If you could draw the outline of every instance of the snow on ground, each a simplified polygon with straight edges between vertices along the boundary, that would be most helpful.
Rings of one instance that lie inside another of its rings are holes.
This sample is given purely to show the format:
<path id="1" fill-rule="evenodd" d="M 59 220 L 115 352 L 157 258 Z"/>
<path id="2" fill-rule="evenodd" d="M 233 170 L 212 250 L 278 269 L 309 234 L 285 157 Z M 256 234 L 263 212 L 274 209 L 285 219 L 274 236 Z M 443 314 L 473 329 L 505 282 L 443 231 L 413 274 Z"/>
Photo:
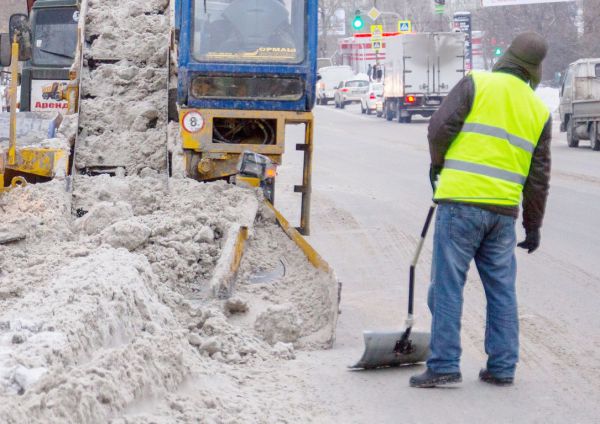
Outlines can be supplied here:
<path id="1" fill-rule="evenodd" d="M 167 55 L 169 43 L 168 0 L 88 0 L 80 117 L 67 117 L 55 143 L 68 148 L 77 140 L 74 160 L 76 169 L 113 169 L 118 176 L 74 177 L 72 195 L 66 193 L 63 180 L 14 189 L 0 197 L 0 240 L 14 240 L 0 245 L 0 423 L 208 423 L 323 422 L 319 405 L 286 363 L 296 357 L 296 351 L 331 347 L 337 315 L 337 284 L 334 275 L 313 269 L 296 245 L 278 228 L 273 213 L 263 205 L 261 193 L 221 183 L 202 184 L 185 178 L 166 178 L 168 133 L 175 169 L 182 169 L 176 123 L 167 127 Z M 215 297 L 212 281 L 228 237 L 236 226 L 248 226 L 250 237 L 233 290 L 223 299 Z"/>
<path id="2" fill-rule="evenodd" d="M 285 384 L 299 386 L 303 383 L 281 371 L 281 362 L 295 359 L 295 350 L 328 347 L 332 344 L 336 309 L 334 276 L 313 269 L 295 245 L 278 229 L 269 210 L 260 203 L 258 193 L 222 183 L 203 184 L 185 179 L 166 179 L 149 170 L 140 177 L 91 177 L 78 179 L 72 198 L 64 190 L 63 180 L 15 189 L 0 198 L 3 215 L 0 238 L 16 234 L 26 239 L 0 246 L 0 414 L 3 423 L 132 423 L 209 422 L 308 422 L 320 413 L 307 392 L 286 393 Z M 207 288 L 229 225 L 247 221 L 248 210 L 257 211 L 247 249 L 233 294 L 227 299 L 215 299 Z M 268 270 L 278 260 L 285 264 L 285 276 L 257 283 L 251 278 L 256 272 Z"/>

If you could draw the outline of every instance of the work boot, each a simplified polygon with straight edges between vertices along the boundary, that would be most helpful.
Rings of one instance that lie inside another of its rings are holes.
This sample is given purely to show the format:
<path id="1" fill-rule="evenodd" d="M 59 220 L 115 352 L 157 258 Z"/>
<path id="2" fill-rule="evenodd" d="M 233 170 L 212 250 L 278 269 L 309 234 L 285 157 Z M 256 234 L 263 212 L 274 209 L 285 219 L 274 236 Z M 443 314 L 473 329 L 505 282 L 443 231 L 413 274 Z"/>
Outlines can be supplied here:
<path id="1" fill-rule="evenodd" d="M 479 375 L 479 379 L 484 382 L 494 385 L 499 386 L 508 386 L 512 385 L 514 381 L 514 377 L 497 377 L 495 376 L 485 368 L 480 370 Z"/>
<path id="2" fill-rule="evenodd" d="M 462 377 L 460 372 L 452 373 L 436 373 L 428 368 L 424 373 L 410 377 L 410 387 L 419 388 L 431 388 L 443 385 L 458 383 L 462 382 Z"/>

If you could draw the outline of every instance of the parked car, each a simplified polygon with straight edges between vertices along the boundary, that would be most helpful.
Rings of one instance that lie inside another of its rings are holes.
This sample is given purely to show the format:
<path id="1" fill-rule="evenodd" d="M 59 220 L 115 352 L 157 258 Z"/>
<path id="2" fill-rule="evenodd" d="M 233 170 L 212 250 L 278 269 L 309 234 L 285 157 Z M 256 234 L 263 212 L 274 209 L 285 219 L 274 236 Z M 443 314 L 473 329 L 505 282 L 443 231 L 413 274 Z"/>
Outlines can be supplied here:
<path id="1" fill-rule="evenodd" d="M 316 85 L 316 92 L 317 104 L 327 105 L 329 101 L 334 99 L 334 91 L 341 81 L 351 79 L 355 76 L 353 70 L 348 66 L 326 66 L 328 67 L 323 67 L 318 70 L 318 74 L 320 78 Z"/>
<path id="2" fill-rule="evenodd" d="M 343 108 L 347 105 L 353 103 L 360 103 L 362 95 L 367 92 L 369 85 L 369 81 L 360 79 L 353 79 L 340 82 L 335 91 L 334 98 L 335 106 L 338 108 Z"/>
<path id="3" fill-rule="evenodd" d="M 381 103 L 383 96 L 383 84 L 381 83 L 373 82 L 369 84 L 368 90 L 361 96 L 361 111 L 364 115 L 366 113 L 370 115 L 376 110 L 378 100 Z"/>

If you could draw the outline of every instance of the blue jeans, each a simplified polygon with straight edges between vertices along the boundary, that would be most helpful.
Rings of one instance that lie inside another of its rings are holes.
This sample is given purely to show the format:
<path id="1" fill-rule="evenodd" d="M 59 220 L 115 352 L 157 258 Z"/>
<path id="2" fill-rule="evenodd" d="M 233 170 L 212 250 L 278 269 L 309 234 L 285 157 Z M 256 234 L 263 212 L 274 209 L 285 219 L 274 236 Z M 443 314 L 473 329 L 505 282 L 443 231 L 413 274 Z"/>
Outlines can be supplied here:
<path id="1" fill-rule="evenodd" d="M 483 284 L 487 301 L 487 311 L 485 337 L 485 350 L 488 356 L 487 369 L 498 378 L 513 377 L 518 359 L 519 339 L 518 316 L 515 286 L 516 274 L 516 262 L 514 251 L 516 242 L 514 218 L 502 215 L 464 204 L 445 203 L 439 205 L 436 218 L 431 281 L 428 296 L 428 302 L 432 315 L 431 344 L 431 354 L 427 362 L 429 368 L 438 373 L 458 372 L 461 353 L 460 334 L 464 287 L 470 263 L 474 259 Z"/>

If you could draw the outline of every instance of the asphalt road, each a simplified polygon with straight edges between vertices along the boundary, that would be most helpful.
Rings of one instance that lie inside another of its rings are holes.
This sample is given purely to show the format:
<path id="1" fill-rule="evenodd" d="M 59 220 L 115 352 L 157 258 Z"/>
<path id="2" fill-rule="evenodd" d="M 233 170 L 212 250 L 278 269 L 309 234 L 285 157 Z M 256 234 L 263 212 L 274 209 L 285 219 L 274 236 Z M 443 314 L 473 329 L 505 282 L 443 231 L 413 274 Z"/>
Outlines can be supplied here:
<path id="1" fill-rule="evenodd" d="M 315 109 L 316 122 L 313 179 L 312 232 L 309 240 L 334 268 L 343 286 L 341 310 L 335 347 L 331 351 L 302 353 L 288 366 L 304 380 L 323 412 L 314 422 L 363 423 L 471 423 L 556 423 L 595 423 L 600 415 L 600 326 L 598 322 L 600 301 L 600 154 L 585 147 L 570 150 L 556 124 L 552 148 L 553 162 L 551 189 L 540 249 L 532 255 L 518 250 L 518 287 L 521 333 L 521 357 L 514 386 L 509 388 L 491 387 L 478 381 L 477 374 L 486 359 L 483 346 L 485 318 L 485 300 L 480 281 L 473 266 L 466 286 L 462 333 L 463 355 L 462 361 L 463 383 L 452 389 L 417 390 L 408 387 L 408 377 L 423 370 L 424 366 L 374 371 L 348 371 L 345 367 L 357 361 L 363 350 L 362 331 L 368 329 L 401 329 L 405 318 L 409 263 L 431 199 L 431 190 L 427 175 L 429 160 L 426 137 L 427 120 L 415 120 L 410 124 L 401 124 L 361 114 L 356 105 L 343 110 L 320 106 Z M 416 329 L 428 330 L 430 318 L 425 301 L 429 275 L 431 248 L 431 237 L 423 252 L 417 271 Z M 290 130 L 288 153 L 281 169 L 282 182 L 298 178 L 299 155 L 291 153 L 302 132 Z M 279 188 L 279 207 L 292 217 L 297 210 L 283 183 Z M 518 239 L 525 235 L 518 223 Z"/>

